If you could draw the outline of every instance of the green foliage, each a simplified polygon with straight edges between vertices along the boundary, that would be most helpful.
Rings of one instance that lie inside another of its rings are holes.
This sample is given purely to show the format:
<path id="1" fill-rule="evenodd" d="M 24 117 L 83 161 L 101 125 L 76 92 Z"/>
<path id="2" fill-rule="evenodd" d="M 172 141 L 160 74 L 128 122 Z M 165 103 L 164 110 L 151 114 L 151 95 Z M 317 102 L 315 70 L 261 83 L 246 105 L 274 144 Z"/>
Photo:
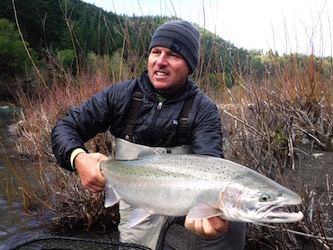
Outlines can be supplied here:
<path id="1" fill-rule="evenodd" d="M 15 76 L 19 76 L 24 74 L 27 66 L 30 67 L 31 63 L 29 58 L 25 50 L 21 40 L 18 32 L 15 28 L 15 24 L 1 17 L 0 22 L 0 73 L 0 80 L 7 80 Z M 37 57 L 37 53 L 33 49 L 29 48 L 30 53 L 35 61 Z M 30 45 L 26 42 L 27 47 Z"/>
<path id="2" fill-rule="evenodd" d="M 280 144 L 284 146 L 286 146 L 288 142 L 288 139 L 286 135 L 284 135 L 284 131 L 282 129 L 280 125 L 277 125 L 274 129 L 274 130 L 270 132 L 270 136 L 272 139 L 273 143 Z"/>
<path id="3" fill-rule="evenodd" d="M 92 52 L 89 52 L 87 58 L 89 66 L 90 69 L 93 74 L 95 74 L 102 69 L 103 69 L 103 74 L 107 75 L 109 79 L 113 82 L 117 82 L 125 79 L 129 79 L 131 76 L 127 66 L 124 61 L 121 57 L 121 51 L 119 50 L 115 52 L 114 52 L 112 56 L 111 57 L 107 55 L 101 56 L 99 56 Z"/>
<path id="4" fill-rule="evenodd" d="M 58 52 L 58 56 L 60 60 L 61 64 L 62 65 L 64 69 L 68 69 L 72 68 L 74 61 L 75 63 L 75 58 L 74 51 L 71 49 L 66 49 Z"/>

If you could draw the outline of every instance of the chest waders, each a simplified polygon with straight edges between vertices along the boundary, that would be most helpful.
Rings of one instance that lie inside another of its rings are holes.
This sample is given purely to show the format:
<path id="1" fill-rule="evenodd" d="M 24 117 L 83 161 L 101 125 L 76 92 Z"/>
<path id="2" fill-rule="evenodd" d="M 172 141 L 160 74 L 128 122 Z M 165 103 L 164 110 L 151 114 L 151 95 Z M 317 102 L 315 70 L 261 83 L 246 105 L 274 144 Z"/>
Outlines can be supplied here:
<path id="1" fill-rule="evenodd" d="M 133 135 L 133 129 L 136 123 L 140 110 L 143 100 L 143 92 L 139 86 L 140 85 L 136 85 L 133 93 L 129 111 L 126 121 L 126 125 L 123 132 L 123 136 L 124 140 L 117 138 L 116 141 L 116 157 L 123 158 L 126 149 L 126 159 L 131 158 L 135 158 L 154 153 L 170 153 L 186 154 L 193 153 L 189 145 L 190 143 L 188 136 L 188 117 L 189 111 L 193 103 L 195 95 L 193 95 L 185 100 L 183 107 L 178 118 L 177 135 L 179 144 L 183 146 L 163 148 L 156 148 L 139 145 L 134 151 L 132 156 L 129 156 L 129 148 L 131 148 Z M 166 150 L 165 152 L 161 151 Z"/>

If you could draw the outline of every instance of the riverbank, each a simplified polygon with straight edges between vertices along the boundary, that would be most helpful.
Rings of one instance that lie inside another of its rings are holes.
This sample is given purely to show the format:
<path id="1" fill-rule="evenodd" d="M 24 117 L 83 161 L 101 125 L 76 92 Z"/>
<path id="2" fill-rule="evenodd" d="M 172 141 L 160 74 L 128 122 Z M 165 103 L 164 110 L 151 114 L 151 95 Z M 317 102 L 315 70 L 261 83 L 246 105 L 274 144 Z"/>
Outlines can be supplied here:
<path id="1" fill-rule="evenodd" d="M 332 180 L 333 172 L 333 152 L 328 152 L 316 149 L 309 144 L 305 142 L 299 150 L 298 157 L 295 165 L 295 169 L 287 168 L 282 169 L 284 184 L 302 194 L 304 202 L 301 207 L 307 219 L 313 224 L 313 228 L 308 228 L 308 233 L 304 233 L 304 229 L 305 223 L 295 224 L 295 232 L 289 232 L 293 237 L 304 246 L 304 249 L 315 249 L 314 246 L 332 247 L 333 226 L 332 225 L 333 205 L 332 201 L 333 193 L 333 184 Z M 0 238 L 0 249 L 9 249 L 11 245 L 20 243 L 23 244 L 30 239 L 47 238 L 48 244 L 52 241 L 52 237 L 60 237 L 59 234 L 51 235 L 48 227 L 44 226 L 40 228 L 41 225 L 39 220 L 31 214 L 27 213 L 23 205 L 16 201 L 9 204 L 6 196 L 6 192 L 1 193 L 0 212 L 1 229 Z M 194 237 L 183 228 L 175 226 L 171 230 L 167 236 L 168 242 L 179 249 L 185 246 L 188 249 L 197 249 L 198 245 Z M 247 249 L 253 249 L 260 245 L 260 249 L 263 249 L 264 242 L 263 237 L 259 235 L 266 231 L 277 231 L 290 230 L 290 228 L 284 228 L 279 225 L 275 228 L 269 228 L 252 224 L 248 224 L 247 245 Z M 4 125 L 0 130 L 2 142 L 11 147 L 15 141 L 13 134 L 14 130 L 8 131 L 13 121 L 12 112 L 6 107 L 0 109 L 1 120 Z M 109 238 L 111 235 L 96 235 L 92 238 L 93 233 L 85 232 L 78 234 L 71 232 L 72 241 L 69 237 L 66 244 L 69 248 L 73 244 L 78 244 L 75 240 L 83 236 L 87 240 L 100 240 Z M 18 165 L 23 164 L 28 167 L 33 162 L 17 158 L 10 150 L 6 150 L 13 165 Z M 8 178 L 8 167 L 4 168 L 5 163 L 2 161 L 1 173 L 7 173 L 0 178 L 4 184 Z M 325 245 L 318 240 L 308 240 L 322 235 L 323 232 L 330 243 Z M 274 244 L 274 237 L 265 237 L 270 244 Z M 110 237 L 114 240 L 119 239 L 116 232 Z M 14 176 L 10 176 L 8 179 L 15 180 Z M 23 234 L 27 238 L 21 238 Z M 52 244 L 56 244 L 54 240 Z"/>

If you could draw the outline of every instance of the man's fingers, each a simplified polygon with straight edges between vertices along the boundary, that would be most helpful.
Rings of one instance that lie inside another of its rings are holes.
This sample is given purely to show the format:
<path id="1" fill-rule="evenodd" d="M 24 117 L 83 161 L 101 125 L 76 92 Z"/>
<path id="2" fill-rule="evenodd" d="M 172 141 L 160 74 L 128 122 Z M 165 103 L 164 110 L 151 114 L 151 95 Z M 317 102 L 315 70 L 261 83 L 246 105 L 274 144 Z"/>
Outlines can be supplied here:
<path id="1" fill-rule="evenodd" d="M 203 238 L 206 236 L 203 229 L 203 221 L 201 220 L 194 220 L 193 223 L 193 227 L 195 234 Z"/>
<path id="2" fill-rule="evenodd" d="M 219 217 L 213 217 L 211 218 L 199 220 L 194 220 L 186 219 L 185 222 L 185 226 L 189 231 L 198 236 L 205 239 L 218 237 L 219 236 L 227 232 L 228 228 L 228 222 L 223 220 Z"/>
<path id="3" fill-rule="evenodd" d="M 226 233 L 228 230 L 228 221 L 223 220 L 219 217 L 212 217 L 207 219 L 209 222 L 212 228 L 214 228 L 215 231 L 222 234 Z"/>
<path id="4" fill-rule="evenodd" d="M 82 184 L 87 189 L 92 192 L 99 192 L 104 190 L 105 184 L 105 179 L 102 173 L 101 174 L 100 163 L 101 162 L 105 160 L 108 160 L 108 157 L 102 154 L 98 153 L 82 153 L 77 155 L 75 159 L 75 166 L 79 173 Z"/>

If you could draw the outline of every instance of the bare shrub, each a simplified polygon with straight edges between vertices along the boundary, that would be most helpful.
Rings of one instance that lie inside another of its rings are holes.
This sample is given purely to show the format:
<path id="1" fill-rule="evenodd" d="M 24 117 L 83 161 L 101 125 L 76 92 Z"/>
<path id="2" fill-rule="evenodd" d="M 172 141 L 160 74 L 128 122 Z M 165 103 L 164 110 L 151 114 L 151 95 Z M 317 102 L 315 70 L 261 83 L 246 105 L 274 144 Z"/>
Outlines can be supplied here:
<path id="1" fill-rule="evenodd" d="M 332 227 L 332 207 L 329 179 L 326 192 L 328 199 L 323 199 L 330 204 L 326 210 L 321 205 L 323 201 L 322 196 L 311 190 L 307 184 L 299 180 L 297 184 L 293 183 L 285 172 L 293 173 L 285 170 L 300 168 L 299 158 L 304 154 L 309 155 L 314 148 L 328 151 L 332 150 L 332 127 L 333 123 L 332 100 L 332 75 L 322 71 L 321 60 L 311 56 L 306 60 L 300 61 L 295 59 L 298 55 L 291 55 L 285 58 L 285 62 L 281 68 L 281 63 L 275 65 L 277 74 L 258 83 L 245 76 L 239 84 L 242 93 L 241 98 L 231 98 L 239 101 L 228 105 L 221 105 L 222 120 L 226 123 L 224 127 L 226 136 L 224 149 L 227 157 L 239 161 L 269 177 L 297 191 L 302 196 L 303 202 L 299 209 L 305 213 L 305 217 L 300 223 L 266 226 L 250 224 L 248 228 L 248 249 L 263 247 L 268 249 L 277 247 L 281 249 L 296 249 L 303 244 L 312 245 L 314 249 L 322 247 L 329 249 L 332 245 L 333 236 Z M 303 145 L 306 138 L 308 145 Z"/>

